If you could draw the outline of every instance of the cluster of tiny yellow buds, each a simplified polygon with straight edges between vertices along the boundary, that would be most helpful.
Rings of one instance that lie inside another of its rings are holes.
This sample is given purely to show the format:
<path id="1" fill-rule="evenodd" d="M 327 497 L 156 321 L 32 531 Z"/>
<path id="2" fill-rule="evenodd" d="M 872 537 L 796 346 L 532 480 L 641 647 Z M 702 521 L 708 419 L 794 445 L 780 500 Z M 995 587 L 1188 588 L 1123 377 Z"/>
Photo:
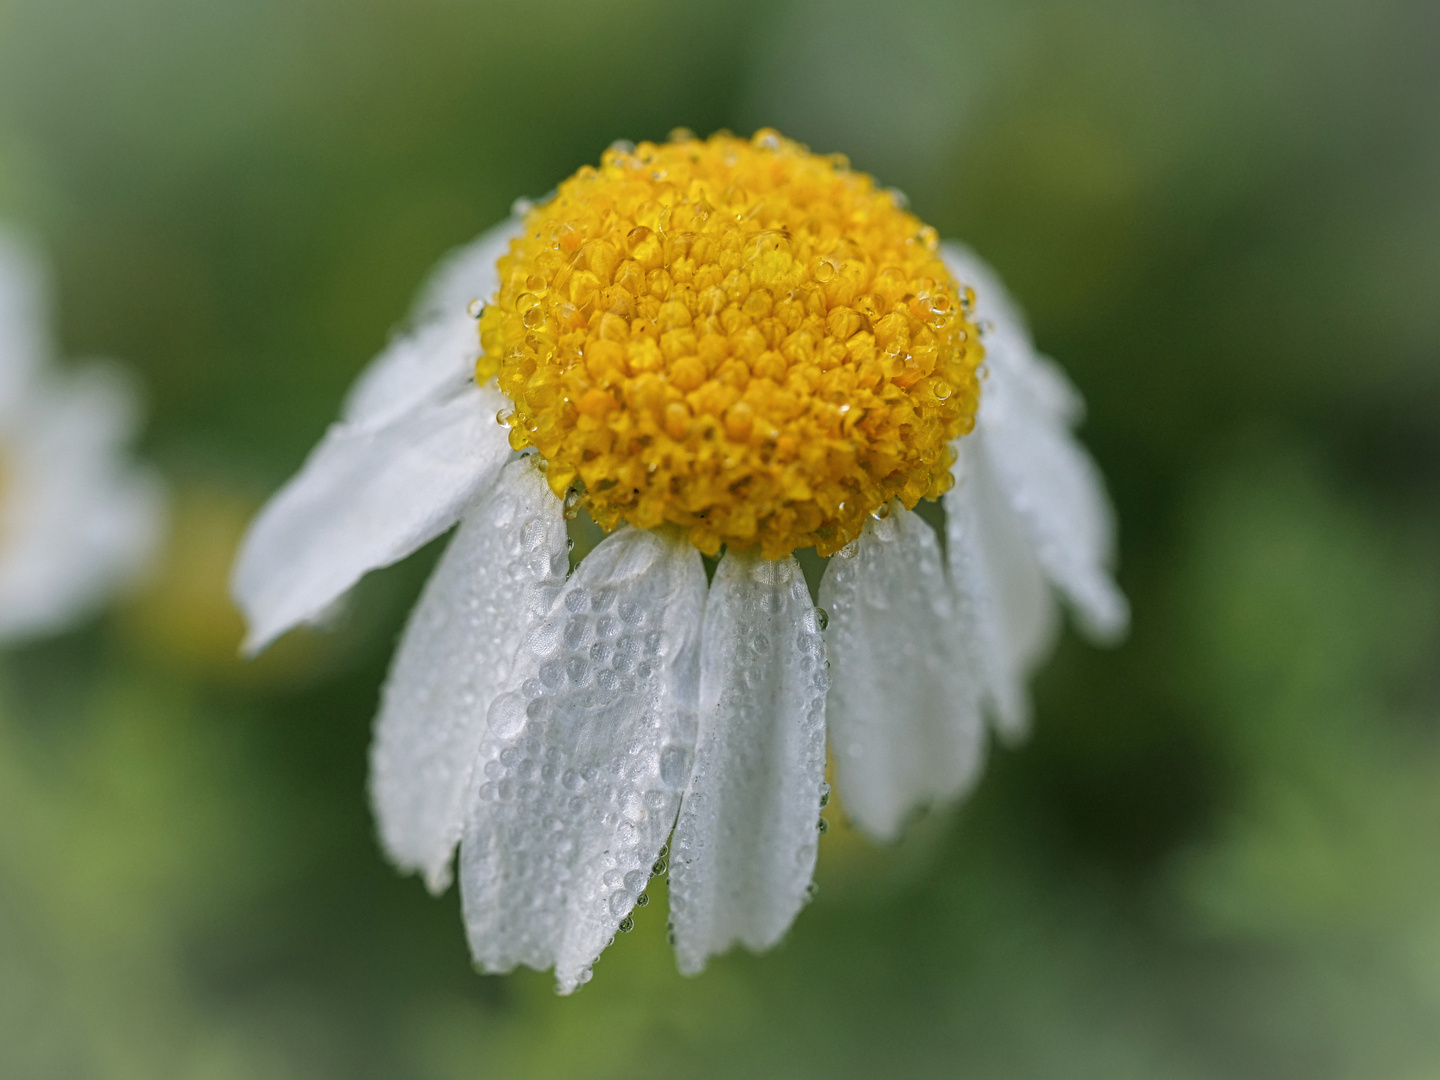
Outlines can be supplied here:
<path id="1" fill-rule="evenodd" d="M 677 525 L 708 555 L 727 545 L 775 558 L 809 545 L 828 555 L 859 535 L 868 516 L 898 497 L 908 508 L 950 486 L 951 441 L 972 429 L 979 393 L 976 369 L 982 357 L 968 291 L 959 290 L 939 256 L 937 235 L 840 157 L 819 156 L 769 130 L 747 141 L 724 132 L 703 141 L 679 132 L 667 143 L 616 147 L 560 185 L 554 198 L 526 214 L 523 232 L 499 261 L 500 289 L 481 312 L 478 382 L 494 377 L 515 408 L 505 414 L 514 448 L 535 447 L 557 497 L 576 492 L 600 527 Z"/>

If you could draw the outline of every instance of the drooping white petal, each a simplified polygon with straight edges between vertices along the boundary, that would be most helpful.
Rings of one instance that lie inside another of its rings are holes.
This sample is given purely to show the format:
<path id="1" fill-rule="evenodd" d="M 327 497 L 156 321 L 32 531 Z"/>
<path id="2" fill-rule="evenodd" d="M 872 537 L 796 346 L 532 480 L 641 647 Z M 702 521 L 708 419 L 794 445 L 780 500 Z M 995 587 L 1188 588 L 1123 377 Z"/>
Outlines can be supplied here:
<path id="1" fill-rule="evenodd" d="M 775 562 L 732 550 L 718 564 L 707 603 L 701 665 L 700 722 L 693 770 L 683 799 L 672 845 L 669 897 L 679 968 L 689 975 L 702 970 L 708 957 L 723 952 L 738 942 L 756 951 L 776 945 L 805 901 L 818 850 L 817 822 L 825 767 L 825 648 L 804 577 L 792 556 Z"/>
<path id="2" fill-rule="evenodd" d="M 473 240 L 449 252 L 431 272 L 419 292 L 412 316 L 416 322 L 468 308 L 471 301 L 492 302 L 500 286 L 497 264 L 500 257 L 508 251 L 510 241 L 522 234 L 523 222 L 519 210 L 514 214 L 488 229 Z"/>
<path id="3" fill-rule="evenodd" d="M 969 629 L 980 674 L 998 731 L 1011 741 L 1029 732 L 1030 703 L 1026 680 L 1033 666 L 1050 645 L 1058 624 L 1056 606 L 1030 541 L 1015 514 L 1000 493 L 979 433 L 958 441 L 954 486 L 944 497 L 949 565 L 960 614 Z"/>
<path id="4" fill-rule="evenodd" d="M 848 815 L 864 830 L 882 841 L 896 838 L 909 812 L 929 802 L 950 800 L 965 792 L 977 777 L 983 756 L 979 682 L 966 656 L 966 629 L 956 614 L 935 532 L 917 515 L 894 502 L 885 518 L 868 522 L 862 536 L 832 557 L 822 581 L 819 601 L 830 617 L 825 639 L 832 664 L 827 713 L 840 790 Z"/>
<path id="5" fill-rule="evenodd" d="M 405 328 L 397 332 L 385 350 L 371 362 L 349 391 L 341 416 L 347 422 L 383 423 L 435 397 L 447 397 L 473 379 L 480 348 L 476 320 L 468 313 L 471 300 L 489 301 L 499 289 L 497 262 L 521 227 L 519 222 L 511 218 L 444 258 L 422 290 Z"/>
<path id="6" fill-rule="evenodd" d="M 451 397 L 421 406 L 382 425 L 347 423 L 334 424 L 294 478 L 267 504 L 246 535 L 234 572 L 231 588 L 250 625 L 244 649 L 253 654 L 293 625 L 315 618 L 370 570 L 398 561 L 454 524 L 465 507 L 491 485 L 510 453 L 507 435 L 495 416 L 506 400 L 494 389 L 470 384 Z"/>
<path id="7" fill-rule="evenodd" d="M 487 725 L 487 711 L 503 685 L 524 634 L 546 616 L 568 570 L 568 546 L 562 505 L 528 458 L 507 465 L 493 489 L 469 511 L 429 581 L 407 625 L 384 688 L 371 754 L 371 796 L 385 850 L 401 868 L 422 872 L 431 891 L 441 892 L 449 884 L 451 856 L 463 830 L 472 773 Z"/>
<path id="8" fill-rule="evenodd" d="M 39 373 L 26 385 L 24 408 L 13 417 L 5 434 L 4 476 L 0 501 L 0 638 L 11 639 L 59 630 L 99 605 L 107 595 L 145 570 L 156 551 L 163 531 L 164 493 L 153 472 L 127 461 L 126 449 L 138 417 L 133 388 L 122 370 L 106 364 L 95 364 L 72 374 Z"/>
<path id="9" fill-rule="evenodd" d="M 670 828 L 693 761 L 706 581 L 699 553 L 682 539 L 626 527 L 608 538 L 586 557 L 566 584 L 546 618 L 527 634 L 505 688 L 489 709 L 489 732 L 481 752 L 476 793 L 460 850 L 460 871 L 465 919 L 473 956 L 488 971 L 508 971 L 520 963 L 540 970 L 554 965 L 558 988 L 567 994 L 589 978 L 591 967 L 643 890 Z"/>
<path id="10" fill-rule="evenodd" d="M 948 268 L 960 283 L 975 290 L 974 316 L 985 324 L 984 342 L 987 365 L 993 367 L 997 362 L 1013 380 L 1024 382 L 1032 405 L 1046 417 L 1070 429 L 1083 420 L 1085 410 L 1083 398 L 1058 366 L 1036 350 L 1027 320 L 993 268 L 970 249 L 958 243 L 946 242 L 942 247 L 942 254 Z"/>
<path id="11" fill-rule="evenodd" d="M 1056 365 L 1036 352 L 1027 328 L 995 274 L 972 253 L 957 244 L 944 247 L 945 260 L 958 280 L 975 288 L 977 318 L 990 325 L 984 340 L 988 377 L 983 387 L 976 431 L 983 436 L 989 458 L 1004 495 L 1024 525 L 1047 576 L 1074 607 L 1083 630 L 1096 639 L 1111 640 L 1123 633 L 1128 621 L 1128 605 L 1110 575 L 1116 539 L 1113 515 L 1099 471 L 1069 430 L 1083 411 L 1080 397 Z"/>

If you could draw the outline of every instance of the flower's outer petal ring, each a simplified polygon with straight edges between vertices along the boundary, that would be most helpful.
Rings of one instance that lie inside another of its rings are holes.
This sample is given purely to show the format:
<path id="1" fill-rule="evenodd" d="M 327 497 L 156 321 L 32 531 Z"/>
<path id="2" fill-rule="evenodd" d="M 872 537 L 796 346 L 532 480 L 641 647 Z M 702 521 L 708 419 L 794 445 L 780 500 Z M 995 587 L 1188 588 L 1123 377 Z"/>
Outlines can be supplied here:
<path id="1" fill-rule="evenodd" d="M 1009 742 L 1017 741 L 1029 732 L 1030 703 L 1026 680 L 1034 664 L 1049 649 L 1058 628 L 1057 606 L 1022 524 L 1002 496 L 984 447 L 984 436 L 977 433 L 956 442 L 955 484 L 945 496 L 948 559 L 959 612 L 970 629 L 976 659 L 997 730 Z"/>
<path id="2" fill-rule="evenodd" d="M 384 848 L 400 868 L 422 872 L 430 889 L 438 893 L 449 884 L 451 856 L 463 830 L 472 771 L 487 727 L 486 712 L 503 684 L 524 634 L 546 615 L 568 571 L 568 545 L 562 506 L 529 458 L 506 465 L 494 487 L 466 515 L 412 613 L 385 684 L 371 752 L 371 795 Z"/>
<path id="3" fill-rule="evenodd" d="M 27 408 L 15 418 L 9 442 L 0 538 L 0 639 L 13 639 L 60 630 L 99 605 L 106 595 L 146 570 L 156 552 L 163 532 L 165 493 L 152 471 L 126 463 L 123 451 L 135 428 L 138 412 L 132 387 L 123 370 L 98 362 L 73 374 L 57 375 L 41 372 L 27 387 Z"/>
<path id="4" fill-rule="evenodd" d="M 956 614 L 935 532 L 918 516 L 896 502 L 885 518 L 868 522 L 862 536 L 832 557 L 821 584 L 820 601 L 830 616 L 825 642 L 833 664 L 827 711 L 838 781 L 847 814 L 862 829 L 882 842 L 896 839 L 909 813 L 927 803 L 949 801 L 964 793 L 978 777 L 983 758 L 984 736 L 980 713 L 980 684 L 974 670 L 966 623 Z"/>
<path id="5" fill-rule="evenodd" d="M 318 616 L 369 571 L 399 560 L 455 524 L 464 508 L 491 485 L 510 453 L 506 431 L 495 419 L 505 400 L 495 389 L 471 385 L 448 399 L 426 404 L 383 425 L 341 423 L 333 425 L 297 474 L 269 503 L 253 523 L 243 543 L 232 579 L 232 591 L 250 623 L 244 650 L 253 655 L 289 628 Z"/>
<path id="6" fill-rule="evenodd" d="M 677 535 L 623 528 L 597 546 L 570 577 L 548 614 L 524 639 L 505 689 L 489 710 L 489 731 L 478 760 L 477 789 L 461 846 L 460 867 L 463 907 L 472 952 L 483 969 L 501 973 L 522 964 L 538 969 L 554 966 L 558 989 L 567 994 L 589 979 L 591 967 L 643 892 L 673 822 L 693 759 L 698 707 L 700 642 L 707 586 L 699 553 Z"/>
<path id="7" fill-rule="evenodd" d="M 499 288 L 497 263 L 520 228 L 520 221 L 509 219 L 444 259 L 422 290 L 407 325 L 357 379 L 348 394 L 342 412 L 342 421 L 382 424 L 428 400 L 447 397 L 474 379 L 475 365 L 481 351 L 476 321 L 467 310 L 471 300 L 490 301 Z"/>
<path id="8" fill-rule="evenodd" d="M 828 682 L 823 641 L 805 580 L 793 556 L 773 561 L 731 550 L 719 562 L 708 598 L 701 663 L 700 722 L 693 770 L 682 803 L 672 845 L 669 896 L 679 968 L 688 975 L 700 972 L 708 959 L 738 942 L 757 952 L 777 944 L 805 902 L 818 851 L 817 823 L 825 766 L 825 699 Z"/>
<path id="9" fill-rule="evenodd" d="M 966 248 L 948 243 L 944 249 L 947 263 L 958 280 L 975 288 L 977 317 L 991 325 L 985 339 L 987 372 L 976 424 L 1005 495 L 1030 536 L 1046 574 L 1074 608 L 1082 630 L 1095 640 L 1113 641 L 1123 634 L 1129 622 L 1128 604 L 1110 574 L 1115 548 L 1115 522 L 1100 472 L 1069 430 L 1083 412 L 1080 397 L 1054 363 L 1037 354 L 1024 323 L 994 272 Z"/>

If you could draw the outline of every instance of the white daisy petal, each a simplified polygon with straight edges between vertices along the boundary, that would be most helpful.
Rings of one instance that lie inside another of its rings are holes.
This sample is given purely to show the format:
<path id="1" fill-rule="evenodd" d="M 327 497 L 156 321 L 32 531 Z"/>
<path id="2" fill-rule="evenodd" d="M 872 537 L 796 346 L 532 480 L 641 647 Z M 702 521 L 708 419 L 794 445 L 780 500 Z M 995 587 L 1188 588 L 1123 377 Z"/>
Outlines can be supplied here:
<path id="1" fill-rule="evenodd" d="M 470 242 L 448 253 L 431 272 L 420 290 L 411 318 L 417 322 L 436 317 L 442 317 L 456 310 L 466 310 L 472 301 L 491 302 L 499 288 L 498 259 L 508 251 L 511 240 L 519 236 L 523 229 L 523 220 L 517 216 L 512 216 L 492 227 Z"/>
<path id="2" fill-rule="evenodd" d="M 957 279 L 976 288 L 976 316 L 991 325 L 985 339 L 987 376 L 976 426 L 1006 498 L 1024 525 L 1046 574 L 1074 607 L 1083 630 L 1098 640 L 1114 640 L 1128 625 L 1128 605 L 1109 574 L 1115 547 L 1115 522 L 1098 468 L 1069 431 L 1082 412 L 1079 395 L 1052 362 L 1036 353 L 1025 325 L 995 274 L 967 249 L 951 244 L 944 249 L 947 262 Z"/>
<path id="3" fill-rule="evenodd" d="M 975 290 L 975 316 L 986 325 L 984 341 L 987 365 L 992 367 L 997 360 L 1012 378 L 1024 381 L 1031 401 L 1045 416 L 1069 428 L 1077 425 L 1084 417 L 1084 400 L 1056 363 L 1036 352 L 1027 320 L 992 267 L 967 247 L 955 242 L 946 242 L 942 247 L 943 260 L 959 282 Z"/>
<path id="4" fill-rule="evenodd" d="M 965 655 L 968 642 L 964 625 L 956 615 L 935 532 L 917 515 L 894 502 L 887 517 L 868 522 L 861 537 L 831 558 L 821 585 L 820 600 L 830 617 L 825 641 L 833 664 L 827 711 L 840 788 L 848 815 L 864 830 L 882 841 L 896 838 L 909 812 L 929 802 L 951 800 L 964 792 L 977 778 L 983 754 L 978 682 Z"/>
<path id="5" fill-rule="evenodd" d="M 112 589 L 133 579 L 147 567 L 159 544 L 164 514 L 163 489 L 152 472 L 124 461 L 123 448 L 133 434 L 137 413 L 133 388 L 122 371 L 108 364 L 95 364 L 72 375 L 41 374 L 29 386 L 27 411 L 12 430 L 4 465 L 7 473 L 0 522 L 0 638 L 14 638 L 59 630 L 96 607 Z"/>
<path id="6" fill-rule="evenodd" d="M 1026 680 L 1035 662 L 1049 648 L 1058 625 L 1056 606 L 1029 539 L 1016 516 L 999 492 L 981 435 L 975 434 L 957 442 L 956 484 L 944 497 L 949 565 L 960 609 L 975 643 L 974 653 L 998 730 L 1008 740 L 1014 741 L 1029 732 L 1030 702 Z"/>
<path id="7" fill-rule="evenodd" d="M 244 650 L 254 654 L 290 627 L 315 618 L 370 570 L 398 561 L 454 524 L 467 504 L 491 484 L 510 454 L 506 430 L 495 419 L 506 400 L 494 388 L 470 385 L 453 397 L 424 406 L 380 426 L 358 423 L 334 424 L 295 477 L 268 503 L 245 537 L 232 580 L 232 591 L 250 623 Z"/>
<path id="8" fill-rule="evenodd" d="M 421 291 L 407 328 L 397 333 L 387 348 L 371 362 L 349 391 L 342 413 L 344 421 L 382 423 L 438 396 L 445 397 L 474 378 L 475 364 L 481 352 L 476 322 L 467 309 L 472 299 L 490 300 L 499 288 L 497 261 L 521 226 L 513 218 L 491 229 L 444 260 Z"/>
<path id="9" fill-rule="evenodd" d="M 723 952 L 737 942 L 757 951 L 776 945 L 804 903 L 818 852 L 817 820 L 825 767 L 825 651 L 815 609 L 799 566 L 791 556 L 775 562 L 731 550 L 718 564 L 707 605 L 701 665 L 700 727 L 693 771 L 682 803 L 672 845 L 669 897 L 679 968 L 687 975 L 700 972 L 709 956 Z"/>
<path id="10" fill-rule="evenodd" d="M 568 570 L 568 545 L 562 506 L 529 458 L 508 464 L 493 489 L 466 516 L 429 581 L 407 625 L 384 689 L 371 752 L 371 795 L 385 849 L 401 869 L 421 871 L 432 891 L 439 893 L 450 883 L 450 859 L 462 833 L 472 772 L 485 731 L 487 709 L 503 685 L 523 636 L 547 614 Z"/>
<path id="11" fill-rule="evenodd" d="M 680 538 L 627 528 L 609 537 L 583 560 L 544 619 L 525 638 L 506 688 L 489 709 L 489 736 L 482 748 L 476 795 L 461 847 L 460 868 L 464 912 L 472 952 L 485 970 L 506 972 L 521 963 L 541 970 L 554 965 L 559 990 L 567 994 L 589 978 L 591 967 L 643 890 L 670 828 L 693 760 L 699 687 L 700 637 L 707 591 L 699 553 Z"/>

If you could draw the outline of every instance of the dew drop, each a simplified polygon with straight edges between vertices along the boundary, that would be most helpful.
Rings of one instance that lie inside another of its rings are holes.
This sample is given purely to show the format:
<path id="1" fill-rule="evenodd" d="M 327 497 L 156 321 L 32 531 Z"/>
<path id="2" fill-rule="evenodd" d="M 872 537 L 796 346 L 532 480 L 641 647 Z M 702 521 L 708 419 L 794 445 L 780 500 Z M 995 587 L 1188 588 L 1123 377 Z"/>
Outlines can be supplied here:
<path id="1" fill-rule="evenodd" d="M 635 906 L 644 908 L 649 902 L 648 893 L 642 892 L 636 897 Z"/>
<path id="2" fill-rule="evenodd" d="M 509 692 L 496 698 L 492 704 L 488 714 L 491 733 L 495 738 L 509 740 L 520 733 L 527 717 L 527 707 L 528 703 L 521 693 Z"/>
<path id="3" fill-rule="evenodd" d="M 483 300 L 478 298 L 470 301 L 467 307 L 467 313 L 473 319 L 478 319 L 483 311 L 485 304 Z"/>
<path id="4" fill-rule="evenodd" d="M 642 244 L 654 235 L 651 229 L 641 225 L 634 228 L 629 231 L 626 238 L 628 248 L 632 252 Z"/>
<path id="5" fill-rule="evenodd" d="M 671 788 L 677 789 L 683 786 L 689 775 L 690 767 L 690 752 L 684 747 L 672 744 L 665 747 L 661 752 L 659 765 L 661 781 Z"/>
<path id="6" fill-rule="evenodd" d="M 619 924 L 617 929 L 622 933 L 630 933 L 634 928 L 634 921 L 632 917 L 627 915 Z"/>
<path id="7" fill-rule="evenodd" d="M 563 632 L 563 638 L 566 649 L 577 650 L 583 647 L 589 638 L 590 628 L 588 617 L 581 615 L 573 618 L 567 623 Z"/>
<path id="8" fill-rule="evenodd" d="M 822 817 L 817 821 L 817 831 L 822 835 L 828 832 L 829 826 L 828 820 Z"/>
<path id="9" fill-rule="evenodd" d="M 566 520 L 574 520 L 579 512 L 582 495 L 578 489 L 572 487 L 567 491 L 563 505 L 563 515 Z"/>
<path id="10" fill-rule="evenodd" d="M 823 632 L 828 628 L 829 622 L 829 616 L 827 611 L 822 607 L 817 607 L 816 612 L 817 624 L 820 631 Z"/>
<path id="11" fill-rule="evenodd" d="M 663 857 L 659 857 L 651 867 L 652 875 L 660 875 L 665 873 L 668 868 L 668 861 Z"/>

